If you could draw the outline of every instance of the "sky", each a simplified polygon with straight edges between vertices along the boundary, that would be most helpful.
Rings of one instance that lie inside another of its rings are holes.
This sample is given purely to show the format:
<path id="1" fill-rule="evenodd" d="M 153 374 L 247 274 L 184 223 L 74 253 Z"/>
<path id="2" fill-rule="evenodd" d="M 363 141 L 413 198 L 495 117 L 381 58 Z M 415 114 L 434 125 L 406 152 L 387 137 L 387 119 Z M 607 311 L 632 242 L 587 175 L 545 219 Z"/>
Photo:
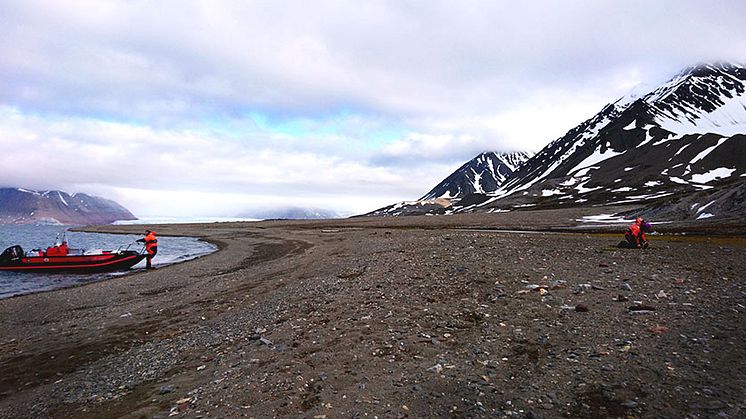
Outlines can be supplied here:
<path id="1" fill-rule="evenodd" d="M 345 214 L 362 213 L 403 200 L 416 200 L 466 161 L 483 151 L 536 151 L 639 85 L 657 86 L 686 67 L 703 61 L 746 61 L 746 2 L 738 1 L 496 1 L 314 1 L 136 0 L 72 1 L 0 0 L 0 186 L 85 192 L 114 199 L 140 217 L 236 217 L 258 208 L 293 206 L 329 209 Z"/>

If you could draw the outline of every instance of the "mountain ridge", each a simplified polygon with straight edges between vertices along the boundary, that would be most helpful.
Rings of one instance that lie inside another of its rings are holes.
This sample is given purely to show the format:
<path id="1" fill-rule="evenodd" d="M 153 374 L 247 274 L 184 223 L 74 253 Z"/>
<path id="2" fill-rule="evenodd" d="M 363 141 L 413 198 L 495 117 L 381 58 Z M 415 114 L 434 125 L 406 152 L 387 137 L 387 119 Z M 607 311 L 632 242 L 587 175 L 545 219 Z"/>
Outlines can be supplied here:
<path id="1" fill-rule="evenodd" d="M 449 199 L 460 198 L 476 193 L 483 193 L 494 190 L 516 171 L 518 167 L 530 157 L 530 153 L 517 151 L 508 153 L 486 152 L 481 153 L 465 163 L 426 194 L 419 199 L 420 201 L 441 198 Z"/>
<path id="2" fill-rule="evenodd" d="M 57 190 L 38 191 L 24 188 L 7 188 L 0 188 L 0 224 L 59 224 L 70 225 L 93 224 L 109 224 L 119 220 L 133 220 L 137 219 L 131 212 L 113 200 L 81 193 L 70 194 Z"/>
<path id="3" fill-rule="evenodd" d="M 462 165 L 418 200 L 401 202 L 378 209 L 366 215 L 388 216 L 396 215 L 442 214 L 447 212 L 452 206 L 453 202 L 484 195 L 488 191 L 494 190 L 507 180 L 531 155 L 527 152 L 482 152 Z"/>

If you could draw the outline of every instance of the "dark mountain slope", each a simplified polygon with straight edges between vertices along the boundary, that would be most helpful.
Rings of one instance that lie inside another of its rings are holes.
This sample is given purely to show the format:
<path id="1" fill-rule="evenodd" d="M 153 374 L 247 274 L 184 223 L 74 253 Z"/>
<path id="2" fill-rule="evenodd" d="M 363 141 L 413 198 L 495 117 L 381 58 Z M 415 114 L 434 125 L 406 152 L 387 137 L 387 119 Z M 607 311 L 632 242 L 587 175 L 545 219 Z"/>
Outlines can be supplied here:
<path id="1" fill-rule="evenodd" d="M 461 198 L 474 193 L 482 194 L 496 190 L 530 157 L 529 153 L 521 152 L 505 153 L 485 152 L 480 154 L 460 167 L 419 200 L 429 200 L 437 198 L 444 198 L 448 199 Z"/>

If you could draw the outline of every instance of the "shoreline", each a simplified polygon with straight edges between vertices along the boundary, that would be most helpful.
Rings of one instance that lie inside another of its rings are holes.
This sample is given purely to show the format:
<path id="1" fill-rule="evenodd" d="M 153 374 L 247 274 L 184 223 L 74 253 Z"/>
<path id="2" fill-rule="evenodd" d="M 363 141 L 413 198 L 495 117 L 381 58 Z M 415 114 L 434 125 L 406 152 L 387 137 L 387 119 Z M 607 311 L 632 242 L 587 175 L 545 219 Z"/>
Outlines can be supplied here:
<path id="1" fill-rule="evenodd" d="M 587 226 L 580 224 L 580 228 L 566 227 L 543 229 L 529 229 L 519 230 L 499 228 L 454 228 L 445 230 L 447 231 L 511 234 L 547 234 L 590 235 L 606 237 L 621 237 L 619 231 L 622 226 L 611 224 L 603 224 Z M 696 231 L 676 232 L 662 233 L 650 235 L 654 240 L 685 240 L 694 242 L 703 240 L 721 242 L 746 248 L 746 233 L 714 235 Z M 34 291 L 27 293 L 10 296 L 1 299 L 17 298 L 32 294 L 52 292 L 69 288 L 82 287 L 98 282 L 107 281 L 147 272 L 142 267 L 130 271 L 113 274 L 108 272 L 109 277 L 89 282 L 74 283 L 63 287 Z M 113 225 L 87 226 L 81 226 L 68 229 L 77 232 L 127 235 L 138 234 L 130 231 L 119 231 L 116 227 L 127 227 L 128 230 L 132 227 L 142 227 L 138 224 L 111 224 Z M 189 262 L 222 251 L 226 246 L 225 242 L 204 236 L 199 236 L 176 234 L 166 234 L 162 237 L 176 237 L 195 238 L 215 246 L 215 250 L 192 258 L 160 266 L 160 268 Z M 254 223 L 261 223 L 265 220 L 246 221 L 227 221 L 215 222 L 206 224 Z M 178 228 L 182 226 L 200 226 L 205 224 L 197 223 L 170 223 L 164 225 Z M 307 223 L 307 220 L 267 220 L 270 222 Z M 313 222 L 326 222 L 338 220 L 313 220 Z M 154 225 L 154 228 L 159 228 L 163 225 Z"/>
<path id="2" fill-rule="evenodd" d="M 77 274 L 73 273 L 68 275 L 72 277 L 76 277 L 81 276 L 86 278 L 94 276 L 98 278 L 90 281 L 69 283 L 68 285 L 47 289 L 40 289 L 27 292 L 6 297 L 0 297 L 0 300 L 16 298 L 39 293 L 46 293 L 71 288 L 82 287 L 96 283 L 120 278 L 124 278 L 145 272 L 145 268 L 131 268 L 125 271 L 106 272 L 94 274 Z M 167 235 L 163 237 L 193 238 L 213 246 L 211 251 L 197 255 L 191 258 L 168 263 L 158 266 L 161 268 L 168 266 L 180 264 L 204 257 L 221 250 L 221 244 L 217 243 L 205 238 L 192 236 L 180 235 Z M 96 228 L 96 226 L 79 226 L 69 228 L 68 231 L 96 234 L 96 233 L 107 234 L 132 235 L 132 232 L 119 232 L 103 231 Z M 66 275 L 63 273 L 58 273 L 54 275 Z"/>
<path id="3" fill-rule="evenodd" d="M 746 411 L 742 398 L 744 366 L 746 327 L 741 320 L 746 289 L 738 273 L 746 271 L 740 236 L 708 241 L 707 237 L 653 236 L 651 249 L 644 251 L 613 249 L 621 235 L 566 234 L 478 231 L 473 228 L 567 225 L 576 214 L 572 211 L 444 218 L 254 222 L 157 226 L 159 234 L 201 236 L 220 243 L 219 250 L 200 258 L 111 281 L 0 300 L 0 417 L 71 417 L 238 416 L 275 417 L 298 416 L 522 416 L 555 417 L 727 415 L 734 418 Z M 95 226 L 87 229 L 129 233 L 132 226 Z M 654 310 L 635 316 L 627 309 L 638 301 Z"/>

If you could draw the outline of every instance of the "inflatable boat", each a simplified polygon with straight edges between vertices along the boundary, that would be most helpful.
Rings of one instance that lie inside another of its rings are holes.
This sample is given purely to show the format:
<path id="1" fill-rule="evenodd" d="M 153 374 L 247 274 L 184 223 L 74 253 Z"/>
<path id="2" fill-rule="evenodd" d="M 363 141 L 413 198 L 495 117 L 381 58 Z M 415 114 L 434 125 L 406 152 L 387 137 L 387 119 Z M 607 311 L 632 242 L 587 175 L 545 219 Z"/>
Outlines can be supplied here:
<path id="1" fill-rule="evenodd" d="M 132 250 L 102 251 L 102 250 L 85 252 L 67 249 L 67 245 L 64 241 L 61 245 L 51 247 L 46 250 L 35 250 L 27 253 L 18 245 L 7 248 L 0 256 L 0 271 L 37 272 L 60 272 L 83 273 L 109 272 L 129 269 L 147 256 L 143 253 Z"/>

